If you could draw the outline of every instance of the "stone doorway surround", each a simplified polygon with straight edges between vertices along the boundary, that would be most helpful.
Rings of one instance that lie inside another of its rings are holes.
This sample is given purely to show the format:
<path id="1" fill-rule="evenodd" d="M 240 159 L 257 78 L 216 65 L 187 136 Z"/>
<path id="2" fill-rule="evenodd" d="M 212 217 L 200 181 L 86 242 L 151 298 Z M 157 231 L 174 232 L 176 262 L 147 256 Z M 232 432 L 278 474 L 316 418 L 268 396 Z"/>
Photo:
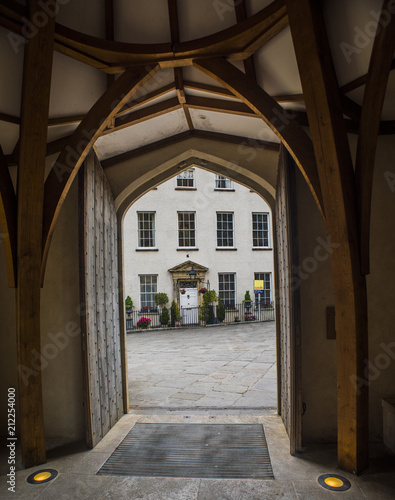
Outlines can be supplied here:
<path id="1" fill-rule="evenodd" d="M 182 288 L 197 288 L 198 292 L 201 287 L 205 287 L 207 282 L 206 277 L 206 273 L 208 268 L 190 260 L 188 260 L 171 268 L 168 272 L 172 273 L 173 285 L 173 292 L 175 297 L 177 297 L 178 305 L 180 302 L 180 292 Z M 191 278 L 189 274 L 193 268 L 196 273 L 195 278 Z M 198 294 L 198 305 L 201 305 L 202 301 L 202 294 Z"/>

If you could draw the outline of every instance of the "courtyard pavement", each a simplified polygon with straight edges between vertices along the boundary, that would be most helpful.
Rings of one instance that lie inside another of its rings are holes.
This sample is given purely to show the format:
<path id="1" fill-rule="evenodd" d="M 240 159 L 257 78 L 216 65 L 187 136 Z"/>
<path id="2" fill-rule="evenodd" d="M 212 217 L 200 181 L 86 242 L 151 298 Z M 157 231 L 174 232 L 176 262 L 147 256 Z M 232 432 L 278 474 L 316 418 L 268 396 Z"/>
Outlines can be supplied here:
<path id="1" fill-rule="evenodd" d="M 229 411 L 233 414 L 249 412 L 254 413 L 276 413 L 277 397 L 276 349 L 275 342 L 275 321 L 205 327 L 166 329 L 158 331 L 140 331 L 127 335 L 127 344 L 129 387 L 129 404 L 133 413 L 154 413 L 170 411 L 201 410 Z"/>

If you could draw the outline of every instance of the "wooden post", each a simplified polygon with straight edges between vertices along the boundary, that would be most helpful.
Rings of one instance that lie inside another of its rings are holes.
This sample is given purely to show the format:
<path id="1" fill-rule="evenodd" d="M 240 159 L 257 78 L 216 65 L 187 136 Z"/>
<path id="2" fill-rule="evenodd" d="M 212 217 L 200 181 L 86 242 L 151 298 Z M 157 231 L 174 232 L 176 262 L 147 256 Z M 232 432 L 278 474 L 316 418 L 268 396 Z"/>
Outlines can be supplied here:
<path id="1" fill-rule="evenodd" d="M 17 225 L 18 229 L 17 242 L 17 261 L 18 265 L 17 288 L 17 313 L 19 408 L 20 434 L 23 462 L 26 468 L 46 462 L 41 373 L 42 368 L 40 338 L 40 310 L 42 239 L 42 221 L 46 146 L 52 63 L 55 18 L 47 15 L 41 6 L 51 2 L 40 0 L 30 0 L 29 5 L 30 22 L 34 25 L 34 20 L 40 18 L 42 27 L 38 28 L 36 34 L 26 41 L 25 51 L 21 114 L 20 149 L 20 160 L 18 172 L 17 203 L 18 208 Z M 46 16 L 47 22 L 43 23 Z"/>
<path id="2" fill-rule="evenodd" d="M 324 205 L 328 238 L 328 251 L 331 255 L 335 302 L 337 342 L 338 430 L 338 463 L 342 469 L 358 474 L 366 467 L 368 458 L 368 395 L 367 386 L 358 382 L 364 378 L 364 368 L 368 358 L 367 337 L 367 300 L 365 279 L 360 272 L 360 258 L 358 241 L 355 179 L 337 83 L 325 27 L 319 3 L 311 0 L 286 0 L 290 26 L 300 74 L 317 164 Z"/>

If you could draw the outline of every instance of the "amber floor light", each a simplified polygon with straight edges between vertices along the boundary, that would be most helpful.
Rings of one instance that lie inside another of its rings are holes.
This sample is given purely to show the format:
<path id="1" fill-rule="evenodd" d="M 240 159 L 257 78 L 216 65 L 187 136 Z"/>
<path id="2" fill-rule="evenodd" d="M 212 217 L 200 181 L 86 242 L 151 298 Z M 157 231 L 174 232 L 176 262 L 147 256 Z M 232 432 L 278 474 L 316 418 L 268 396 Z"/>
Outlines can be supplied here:
<path id="1" fill-rule="evenodd" d="M 324 488 L 328 490 L 335 491 L 346 491 L 351 487 L 351 483 L 344 477 L 336 474 L 324 474 L 318 477 L 318 483 Z"/>
<path id="2" fill-rule="evenodd" d="M 28 483 L 33 484 L 42 484 L 50 481 L 54 479 L 58 474 L 57 470 L 51 469 L 45 469 L 43 470 L 37 471 L 32 474 L 28 476 L 27 481 Z"/>

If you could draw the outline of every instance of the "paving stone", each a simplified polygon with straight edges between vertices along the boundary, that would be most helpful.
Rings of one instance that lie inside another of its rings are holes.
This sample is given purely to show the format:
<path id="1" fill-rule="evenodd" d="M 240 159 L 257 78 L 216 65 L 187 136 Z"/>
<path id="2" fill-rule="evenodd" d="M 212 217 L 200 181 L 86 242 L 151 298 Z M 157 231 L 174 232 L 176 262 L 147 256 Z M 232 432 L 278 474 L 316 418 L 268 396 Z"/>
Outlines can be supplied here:
<path id="1" fill-rule="evenodd" d="M 205 394 L 200 394 L 183 392 L 179 392 L 179 393 L 174 394 L 168 399 L 177 399 L 190 400 L 195 401 L 202 398 L 204 395 Z"/>

